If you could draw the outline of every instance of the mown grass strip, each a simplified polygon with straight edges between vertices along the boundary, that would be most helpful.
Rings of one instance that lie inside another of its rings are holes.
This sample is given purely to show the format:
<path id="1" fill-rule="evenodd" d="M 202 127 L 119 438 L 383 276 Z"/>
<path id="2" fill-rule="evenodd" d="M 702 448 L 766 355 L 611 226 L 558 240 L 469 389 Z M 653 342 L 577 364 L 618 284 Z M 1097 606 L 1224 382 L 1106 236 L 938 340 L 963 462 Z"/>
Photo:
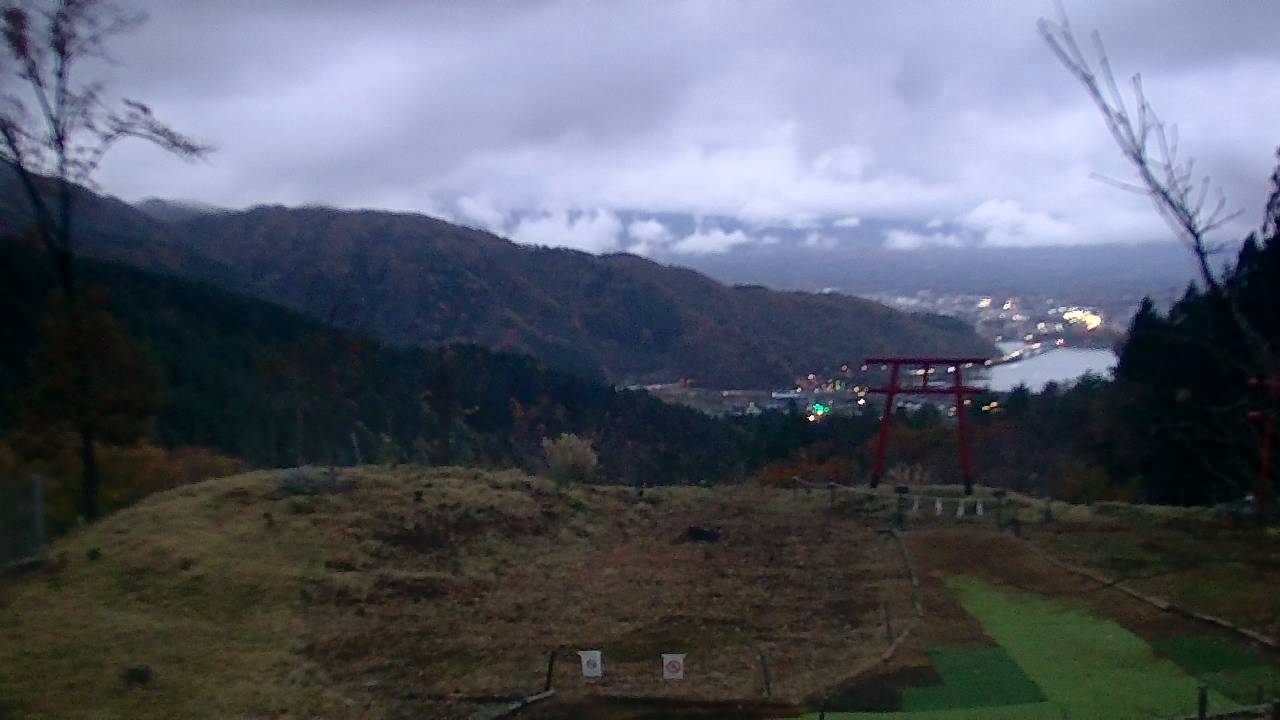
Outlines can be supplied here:
<path id="1" fill-rule="evenodd" d="M 950 578 L 947 585 L 956 593 L 964 609 L 978 619 L 988 633 L 1047 698 L 1047 703 L 879 713 L 827 713 L 827 718 L 847 720 L 958 720 L 965 717 L 998 720 L 1035 720 L 1066 717 L 1111 720 L 1175 717 L 1194 713 L 1199 682 L 1171 660 L 1158 657 L 1151 646 L 1117 624 L 1056 601 L 1027 593 L 1012 593 L 971 577 Z M 1221 710 L 1239 706 L 1217 690 L 1210 692 L 1210 709 Z"/>
<path id="2" fill-rule="evenodd" d="M 1222 638 L 1210 636 L 1186 636 L 1158 641 L 1154 645 L 1157 651 L 1174 662 L 1189 674 L 1240 703 L 1257 703 L 1259 690 L 1267 697 L 1273 697 L 1280 683 L 1280 673 L 1262 663 L 1245 649 Z"/>
<path id="3" fill-rule="evenodd" d="M 1059 706 L 1049 702 L 1039 702 L 1030 704 L 941 710 L 908 711 L 884 713 L 826 713 L 827 720 L 974 720 L 978 719 L 985 720 L 1062 720 L 1063 715 Z M 803 716 L 803 720 L 817 720 L 819 714 L 815 713 Z"/>
<path id="4" fill-rule="evenodd" d="M 1198 682 L 1170 660 L 1158 658 L 1146 642 L 1117 624 L 1052 600 L 1027 593 L 1011 594 L 977 579 L 956 577 L 948 580 L 966 610 L 979 619 L 987 633 L 998 642 L 1045 693 L 1050 702 L 1063 708 L 1070 717 L 1111 718 L 1166 717 L 1194 711 Z M 1211 693 L 1211 708 L 1224 709 L 1236 705 L 1218 693 Z"/>
<path id="5" fill-rule="evenodd" d="M 932 649 L 928 653 L 942 679 L 942 685 L 907 689 L 903 694 L 903 710 L 908 712 L 1027 704 L 1041 702 L 1046 699 L 1040 690 L 1002 648 L 993 646 L 965 646 Z"/>

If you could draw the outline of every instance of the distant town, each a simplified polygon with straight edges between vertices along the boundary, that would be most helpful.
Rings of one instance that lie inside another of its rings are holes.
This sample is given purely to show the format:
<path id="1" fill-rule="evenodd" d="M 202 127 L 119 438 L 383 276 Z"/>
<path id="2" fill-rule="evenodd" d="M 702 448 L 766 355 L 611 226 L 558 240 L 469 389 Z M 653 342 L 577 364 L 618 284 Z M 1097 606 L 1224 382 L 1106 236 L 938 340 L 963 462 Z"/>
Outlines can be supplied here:
<path id="1" fill-rule="evenodd" d="M 1050 297 L 935 293 L 923 289 L 913 295 L 868 294 L 868 298 L 905 311 L 934 313 L 959 318 L 973 325 L 981 335 L 997 344 L 1003 354 L 988 360 L 966 383 L 987 384 L 988 370 L 995 366 L 1023 361 L 1058 348 L 1066 348 L 1109 352 L 1119 342 L 1135 309 L 1129 305 L 1109 307 L 1061 301 Z M 699 386 L 695 380 L 633 386 L 648 391 L 669 402 L 687 405 L 712 415 L 754 415 L 769 410 L 797 410 L 816 423 L 831 414 L 858 415 L 882 412 L 882 404 L 872 389 L 883 385 L 886 378 L 880 367 L 865 367 L 858 357 L 833 368 L 817 368 L 784 387 L 765 389 L 724 389 Z M 931 404 L 946 416 L 955 416 L 955 408 L 949 398 L 914 398 L 909 396 L 895 400 L 895 406 L 910 413 Z M 1000 412 L 1000 400 L 979 400 L 977 412 Z M 954 368 L 931 369 L 930 383 L 951 382 L 933 374 L 954 372 Z"/>
<path id="2" fill-rule="evenodd" d="M 913 295 L 867 294 L 868 298 L 906 311 L 929 312 L 956 317 L 973 325 L 981 335 L 995 342 L 1048 342 L 1058 346 L 1111 349 L 1122 336 L 1136 308 L 1132 303 L 1116 301 L 1108 305 L 1064 301 L 1048 296 L 1013 296 L 937 293 L 921 289 Z"/>

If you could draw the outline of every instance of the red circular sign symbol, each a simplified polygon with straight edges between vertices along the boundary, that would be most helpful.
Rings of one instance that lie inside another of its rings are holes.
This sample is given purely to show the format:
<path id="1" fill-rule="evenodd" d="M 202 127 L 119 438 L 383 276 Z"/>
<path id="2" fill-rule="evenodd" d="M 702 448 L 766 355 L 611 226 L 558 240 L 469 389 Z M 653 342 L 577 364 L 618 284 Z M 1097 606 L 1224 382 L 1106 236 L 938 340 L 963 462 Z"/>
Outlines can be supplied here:
<path id="1" fill-rule="evenodd" d="M 667 668 L 671 673 L 676 673 L 681 671 L 681 663 L 677 660 L 670 660 L 667 664 Z"/>

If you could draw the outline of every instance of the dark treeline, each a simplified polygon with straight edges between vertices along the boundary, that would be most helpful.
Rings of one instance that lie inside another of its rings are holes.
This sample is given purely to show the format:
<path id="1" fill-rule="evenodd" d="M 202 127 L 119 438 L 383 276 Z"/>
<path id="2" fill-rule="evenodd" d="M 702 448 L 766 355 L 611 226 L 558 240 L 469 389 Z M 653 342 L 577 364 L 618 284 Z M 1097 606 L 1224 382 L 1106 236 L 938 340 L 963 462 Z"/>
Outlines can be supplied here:
<path id="1" fill-rule="evenodd" d="M 1280 172 L 1277 168 L 1260 230 L 1245 239 L 1233 263 L 1211 287 L 1193 287 L 1163 316 L 1147 300 L 1133 320 L 1128 339 L 1122 347 L 1113 385 L 1094 406 L 1089 427 L 1078 431 L 1088 458 L 1105 471 L 1109 488 L 1126 487 L 1129 493 L 1149 502 L 1195 504 L 1237 499 L 1254 490 L 1261 472 L 1266 420 L 1280 411 L 1280 373 L 1275 356 L 1280 347 L 1280 239 L 1276 238 L 1280 215 Z M 1275 488 L 1275 461 L 1263 487 L 1265 493 Z"/>
<path id="2" fill-rule="evenodd" d="M 765 464 L 844 431 L 833 423 L 816 427 L 797 413 L 770 413 L 757 419 L 717 420 L 685 407 L 666 404 L 643 392 L 625 391 L 550 369 L 528 356 L 490 351 L 470 344 L 427 349 L 395 347 L 340 331 L 281 307 L 190 281 L 115 264 L 78 260 L 85 286 L 104 289 L 108 311 L 102 322 L 118 319 L 115 346 L 130 338 L 138 351 L 122 353 L 141 369 L 117 362 L 103 384 L 125 389 L 137 405 L 152 397 L 150 410 L 133 412 L 127 424 L 139 429 L 117 441 L 107 432 L 104 441 L 148 444 L 160 448 L 202 447 L 254 467 L 391 462 L 520 467 L 536 472 L 544 467 L 542 439 L 572 432 L 590 441 L 599 456 L 598 481 L 650 485 L 739 481 Z M 54 398 L 69 373 L 42 328 L 55 294 L 41 257 L 10 241 L 0 243 L 0 311 L 6 319 L 0 335 L 0 436 L 11 463 L 58 474 L 50 458 L 72 455 L 63 436 L 65 416 L 102 413 Z M 109 485 L 129 481 L 130 472 L 122 469 L 104 482 L 107 497 L 138 498 Z M 102 352 L 103 330 L 90 328 L 89 352 Z M 62 462 L 66 485 L 72 486 L 79 469 Z M 114 407 L 109 425 L 119 425 L 124 416 Z M 100 403 L 121 405 L 119 391 Z"/>
<path id="3" fill-rule="evenodd" d="M 1117 459 L 1115 472 L 1139 479 L 1147 495 L 1164 502 L 1201 503 L 1252 491 L 1261 470 L 1263 437 L 1280 408 L 1280 370 L 1276 358 L 1280 345 L 1280 167 L 1276 171 L 1261 230 L 1246 239 L 1218 288 L 1192 288 L 1163 316 L 1147 301 L 1135 318 L 1116 371 L 1120 422 L 1130 430 L 1123 455 Z M 1267 487 L 1275 485 L 1275 459 Z"/>
<path id="4" fill-rule="evenodd" d="M 741 432 L 690 409 L 667 405 L 644 393 L 621 391 L 549 369 L 529 357 L 464 345 L 435 349 L 392 347 L 336 330 L 275 305 L 238 296 L 205 285 L 110 264 L 80 260 L 86 284 L 107 289 L 110 309 L 158 368 L 162 379 L 151 439 L 163 446 L 195 445 L 210 448 L 258 466 L 338 463 L 394 461 L 538 467 L 541 437 L 567 432 L 590 438 L 600 452 L 603 478 L 660 484 L 727 477 L 737 469 Z M 51 288 L 40 260 L 10 243 L 0 244 L 0 311 L 6 319 L 0 352 L 0 427 L 9 432 L 24 430 L 25 408 L 40 403 L 27 392 L 41 371 L 33 353 L 41 345 L 40 322 Z"/>

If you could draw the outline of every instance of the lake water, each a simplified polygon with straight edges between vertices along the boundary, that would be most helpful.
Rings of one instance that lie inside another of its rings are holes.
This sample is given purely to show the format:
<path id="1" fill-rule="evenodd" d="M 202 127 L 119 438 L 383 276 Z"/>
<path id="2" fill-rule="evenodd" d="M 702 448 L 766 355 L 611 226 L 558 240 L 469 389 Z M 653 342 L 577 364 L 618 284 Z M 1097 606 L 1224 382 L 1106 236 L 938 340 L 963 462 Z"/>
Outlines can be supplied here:
<path id="1" fill-rule="evenodd" d="M 1056 348 L 1025 360 L 994 366 L 989 369 L 985 380 L 978 383 L 998 392 L 1006 392 L 1023 383 L 1033 391 L 1038 392 L 1049 382 L 1070 383 L 1088 372 L 1107 377 L 1118 361 L 1116 354 L 1110 350 L 1071 348 Z"/>

